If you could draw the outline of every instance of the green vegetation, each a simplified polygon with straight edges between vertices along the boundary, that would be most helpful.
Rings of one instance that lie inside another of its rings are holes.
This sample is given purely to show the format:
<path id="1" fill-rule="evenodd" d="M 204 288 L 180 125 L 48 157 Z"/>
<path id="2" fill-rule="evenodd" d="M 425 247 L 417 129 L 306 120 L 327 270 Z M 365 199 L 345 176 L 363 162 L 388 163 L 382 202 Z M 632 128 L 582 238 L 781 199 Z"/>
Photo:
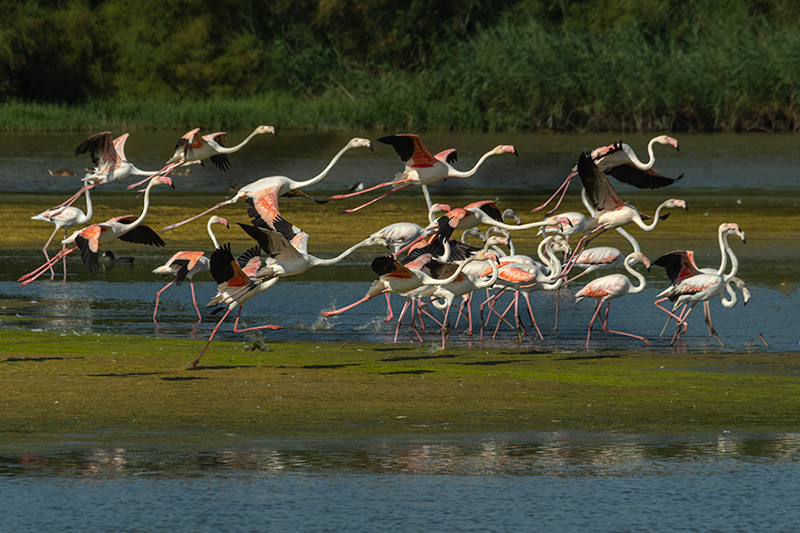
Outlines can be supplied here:
<path id="1" fill-rule="evenodd" d="M 793 131 L 800 127 L 800 103 L 795 89 L 800 85 L 800 5 L 786 0 L 740 0 L 733 2 L 658 0 L 620 3 L 607 0 L 470 0 L 389 2 L 329 0 L 280 0 L 272 2 L 213 2 L 206 0 L 123 2 L 119 0 L 42 0 L 17 3 L 5 11 L 6 24 L 0 32 L 0 131 L 136 128 L 177 129 L 200 125 L 211 130 L 252 127 L 267 119 L 283 129 L 431 129 L 459 131 L 634 130 Z"/>
<path id="2" fill-rule="evenodd" d="M 179 426 L 284 436 L 315 434 L 360 435 L 398 433 L 515 431 L 564 429 L 669 432 L 795 430 L 800 422 L 800 383 L 795 359 L 782 354 L 669 354 L 650 352 L 571 354 L 531 353 L 520 350 L 451 349 L 431 352 L 416 346 L 285 342 L 270 343 L 267 351 L 252 351 L 248 342 L 215 342 L 199 367 L 190 371 L 185 366 L 203 346 L 203 340 L 178 340 L 105 335 L 76 336 L 71 333 L 29 333 L 0 331 L 0 376 L 8 393 L 3 396 L 0 432 L 74 434 L 105 428 L 138 428 L 149 430 Z"/>

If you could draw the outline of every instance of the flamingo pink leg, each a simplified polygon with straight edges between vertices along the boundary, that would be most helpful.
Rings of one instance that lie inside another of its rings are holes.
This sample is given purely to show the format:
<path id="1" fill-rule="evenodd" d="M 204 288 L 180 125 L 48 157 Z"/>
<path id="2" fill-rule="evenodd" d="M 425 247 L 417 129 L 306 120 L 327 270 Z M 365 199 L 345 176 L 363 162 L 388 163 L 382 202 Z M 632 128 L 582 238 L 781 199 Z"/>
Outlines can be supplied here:
<path id="1" fill-rule="evenodd" d="M 157 322 L 157 318 L 156 318 L 161 294 L 169 287 L 175 283 L 175 280 L 173 280 L 157 292 L 156 299 L 155 307 L 153 315 L 153 320 L 156 324 Z"/>
<path id="2" fill-rule="evenodd" d="M 389 195 L 393 193 L 407 188 L 413 186 L 411 185 L 404 186 L 392 189 L 386 192 L 372 200 L 355 208 L 344 210 L 339 214 L 348 214 L 353 213 L 372 204 Z"/>
<path id="3" fill-rule="evenodd" d="M 330 199 L 335 200 L 348 198 L 363 194 L 390 185 L 394 183 L 393 181 L 389 181 L 359 191 L 343 194 L 331 196 Z"/>
<path id="4" fill-rule="evenodd" d="M 385 295 L 386 295 L 387 309 L 387 315 L 384 319 L 384 322 L 388 322 L 392 320 L 394 316 L 390 301 L 390 293 L 386 292 Z"/>
<path id="5" fill-rule="evenodd" d="M 166 232 L 176 228 L 193 221 L 219 208 L 232 203 L 229 199 L 221 202 L 206 210 L 190 218 L 183 221 L 166 226 L 159 231 Z"/>
<path id="6" fill-rule="evenodd" d="M 48 261 L 33 271 L 20 277 L 17 281 L 21 282 L 20 286 L 24 286 L 32 282 L 48 270 L 48 267 L 64 257 L 76 249 L 77 249 L 77 245 L 63 250 L 54 256 Z"/>
<path id="7" fill-rule="evenodd" d="M 321 313 L 321 316 L 327 317 L 331 316 L 335 316 L 351 309 L 362 303 L 363 303 L 382 293 L 387 291 L 381 291 L 383 292 L 373 295 L 368 295 L 353 303 L 337 310 L 327 311 Z"/>
<path id="8" fill-rule="evenodd" d="M 247 328 L 242 329 L 238 329 L 238 324 L 240 317 L 241 311 L 241 307 L 240 305 L 238 314 L 234 324 L 233 330 L 235 333 L 239 333 L 256 330 L 265 329 L 275 330 L 283 328 L 281 326 L 268 324 L 266 325 Z"/>
<path id="9" fill-rule="evenodd" d="M 547 215 L 548 216 L 558 208 L 564 197 L 571 181 L 575 174 L 571 173 L 565 180 L 556 190 L 550 198 L 546 202 L 539 206 L 531 210 L 531 212 L 536 212 L 541 210 L 547 206 L 560 192 L 561 194 L 559 199 L 556 205 Z"/>
<path id="10" fill-rule="evenodd" d="M 230 307 L 222 317 L 218 323 L 213 329 L 211 334 L 206 344 L 201 353 L 191 364 L 191 369 L 197 366 L 207 349 L 217 332 L 222 323 L 226 318 L 232 309 Z"/>
<path id="11" fill-rule="evenodd" d="M 412 305 L 413 299 L 409 299 L 404 305 L 398 317 L 395 334 L 393 342 L 397 342 L 400 326 L 407 310 Z M 413 323 L 413 308 L 412 310 L 412 325 Z"/>
<path id="12" fill-rule="evenodd" d="M 192 296 L 194 306 L 198 316 L 198 322 L 202 322 L 202 316 L 196 301 L 195 292 L 193 282 L 193 281 L 190 277 L 189 282 L 190 280 L 190 285 Z"/>

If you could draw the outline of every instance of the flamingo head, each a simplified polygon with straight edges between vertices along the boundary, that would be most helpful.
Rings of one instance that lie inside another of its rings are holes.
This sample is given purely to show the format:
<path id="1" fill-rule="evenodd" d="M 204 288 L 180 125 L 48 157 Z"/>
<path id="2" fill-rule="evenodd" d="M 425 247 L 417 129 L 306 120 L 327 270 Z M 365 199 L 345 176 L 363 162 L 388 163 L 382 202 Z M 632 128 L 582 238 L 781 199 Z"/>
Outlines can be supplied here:
<path id="1" fill-rule="evenodd" d="M 737 277 L 731 279 L 738 289 L 742 292 L 743 296 L 743 305 L 747 305 L 751 297 L 750 293 L 746 286 L 744 281 Z"/>
<path id="2" fill-rule="evenodd" d="M 227 219 L 215 215 L 210 218 L 209 223 L 212 224 L 218 223 L 225 226 L 225 227 L 229 228 L 229 224 L 227 220 Z"/>
<path id="3" fill-rule="evenodd" d="M 513 210 L 508 208 L 503 211 L 501 216 L 503 223 L 508 218 L 512 219 L 518 226 L 522 221 L 520 216 Z"/>
<path id="4" fill-rule="evenodd" d="M 485 244 L 488 246 L 501 245 L 508 246 L 509 242 L 508 238 L 500 236 L 492 236 L 488 237 Z"/>
<path id="5" fill-rule="evenodd" d="M 170 177 L 166 176 L 157 176 L 151 181 L 155 181 L 157 185 L 158 184 L 164 184 L 168 185 L 174 189 L 174 185 L 173 181 Z"/>
<path id="6" fill-rule="evenodd" d="M 661 144 L 670 145 L 674 147 L 679 152 L 679 142 L 675 139 L 666 135 L 662 135 L 655 138 L 654 141 Z"/>
<path id="7" fill-rule="evenodd" d="M 264 125 L 262 125 L 255 129 L 256 134 L 261 134 L 270 133 L 276 136 L 277 136 L 276 129 L 272 126 Z"/>
<path id="8" fill-rule="evenodd" d="M 572 221 L 568 217 L 558 215 L 552 216 L 544 220 L 544 226 L 554 226 L 558 228 L 558 231 L 561 231 L 564 226 L 573 227 Z"/>
<path id="9" fill-rule="evenodd" d="M 349 141 L 348 146 L 349 148 L 364 147 L 369 148 L 370 151 L 374 151 L 372 143 L 370 140 L 363 138 L 354 138 Z"/>
<path id="10" fill-rule="evenodd" d="M 637 262 L 640 262 L 645 265 L 645 267 L 649 269 L 651 266 L 651 262 L 643 253 L 639 252 L 634 252 L 628 256 L 627 256 L 626 260 L 631 266 Z"/>
<path id="11" fill-rule="evenodd" d="M 571 254 L 571 248 L 566 240 L 563 236 L 559 235 L 552 235 L 547 237 L 548 241 L 547 246 L 555 253 L 562 253 Z"/>
<path id="12" fill-rule="evenodd" d="M 742 242 L 746 244 L 745 234 L 736 223 L 725 223 L 720 226 L 719 230 L 721 234 L 725 235 L 734 234 L 739 236 Z"/>
<path id="13" fill-rule="evenodd" d="M 516 156 L 518 156 L 518 153 L 513 145 L 499 145 L 493 149 L 493 155 L 498 155 L 504 153 L 512 153 Z"/>
<path id="14" fill-rule="evenodd" d="M 664 208 L 681 208 L 687 211 L 689 211 L 687 203 L 683 200 L 679 199 L 670 199 L 663 203 Z"/>

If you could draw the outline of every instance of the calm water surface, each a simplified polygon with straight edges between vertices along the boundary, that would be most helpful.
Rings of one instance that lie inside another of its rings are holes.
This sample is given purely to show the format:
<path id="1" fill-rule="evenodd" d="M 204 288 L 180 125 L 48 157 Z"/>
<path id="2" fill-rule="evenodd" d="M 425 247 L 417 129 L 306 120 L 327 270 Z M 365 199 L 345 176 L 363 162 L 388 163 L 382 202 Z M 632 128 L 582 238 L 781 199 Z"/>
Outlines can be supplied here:
<path id="1" fill-rule="evenodd" d="M 238 435 L 209 435 L 200 430 L 176 429 L 175 433 L 142 435 L 120 428 L 96 435 L 40 435 L 0 442 L 0 497 L 4 502 L 4 528 L 15 531 L 73 529 L 82 531 L 227 530 L 553 530 L 557 531 L 796 530 L 800 515 L 796 496 L 800 437 L 796 434 L 643 435 L 556 433 L 338 439 L 334 437 L 281 441 Z M 214 319 L 195 324 L 187 285 L 165 291 L 158 325 L 151 320 L 155 292 L 164 285 L 149 272 L 166 259 L 156 251 L 142 251 L 134 267 L 104 265 L 99 278 L 72 267 L 68 284 L 42 279 L 21 289 L 14 280 L 42 260 L 37 250 L 1 250 L 2 328 L 55 330 L 69 336 L 113 332 L 204 340 Z M 754 294 L 750 305 L 726 309 L 712 301 L 715 324 L 726 346 L 708 340 L 698 309 L 678 350 L 658 336 L 665 318 L 651 303 L 663 286 L 662 272 L 647 274 L 650 285 L 638 298 L 623 298 L 612 305 L 610 327 L 646 335 L 664 352 L 697 351 L 798 351 L 798 293 L 792 291 L 800 276 L 800 247 L 763 251 L 748 233 L 748 247 L 742 247 L 740 274 Z M 657 147 L 658 169 L 666 174 L 687 176 L 663 197 L 721 197 L 747 202 L 756 195 L 789 206 L 800 202 L 797 137 L 776 135 L 681 135 L 681 153 Z M 369 285 L 371 251 L 365 251 L 332 268 L 281 281 L 267 293 L 246 303 L 243 316 L 249 325 L 276 323 L 285 329 L 263 333 L 265 339 L 392 342 L 394 326 L 383 322 L 386 302 L 378 299 L 331 320 L 319 319 L 319 312 L 360 299 Z M 433 152 L 452 147 L 459 148 L 458 168 L 469 168 L 481 154 L 497 144 L 515 144 L 521 156 L 492 157 L 470 180 L 451 180 L 431 188 L 435 201 L 446 201 L 449 191 L 476 198 L 542 196 L 559 184 L 580 151 L 618 140 L 620 135 L 459 135 L 430 133 L 423 138 Z M 230 196 L 229 189 L 275 173 L 305 180 L 319 172 L 352 135 L 283 133 L 278 137 L 260 137 L 231 158 L 232 170 L 223 174 L 209 165 L 175 181 L 180 192 Z M 50 177 L 47 169 L 83 169 L 89 159 L 70 155 L 86 135 L 2 135 L 0 190 L 9 193 L 72 193 L 79 178 Z M 558 333 L 552 330 L 555 294 L 534 294 L 532 298 L 546 340 L 523 339 L 522 348 L 584 352 L 585 328 L 593 309 L 591 302 L 574 303 L 575 286 L 560 294 L 561 319 Z M 323 195 L 342 191 L 359 180 L 368 185 L 390 178 L 403 167 L 391 148 L 376 142 L 374 154 L 360 148 L 347 153 L 326 179 L 308 192 Z M 180 133 L 132 132 L 127 147 L 127 157 L 142 169 L 160 169 Z M 640 348 L 639 342 L 593 333 L 592 350 Z M 485 347 L 516 347 L 519 340 L 506 326 Z M 216 292 L 206 276 L 196 287 L 201 306 Z M 452 334 L 448 346 L 481 345 L 480 338 Z M 622 137 L 644 158 L 645 135 Z M 434 351 L 441 338 L 432 330 L 425 332 L 425 345 Z M 404 325 L 399 341 L 414 342 L 413 332 Z M 241 339 L 223 326 L 220 339 Z M 230 132 L 231 145 L 247 132 Z M 707 254 L 716 258 L 713 235 Z"/>

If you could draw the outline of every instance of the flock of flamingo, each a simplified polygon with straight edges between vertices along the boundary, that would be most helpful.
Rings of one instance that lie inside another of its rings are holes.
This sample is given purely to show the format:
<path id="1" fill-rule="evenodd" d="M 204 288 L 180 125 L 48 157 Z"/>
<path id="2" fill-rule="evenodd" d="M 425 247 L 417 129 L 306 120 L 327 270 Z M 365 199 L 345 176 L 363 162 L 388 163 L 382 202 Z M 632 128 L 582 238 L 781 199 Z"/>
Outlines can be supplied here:
<path id="1" fill-rule="evenodd" d="M 377 277 L 362 299 L 342 308 L 321 313 L 325 317 L 341 314 L 365 301 L 385 294 L 388 321 L 394 319 L 389 294 L 398 294 L 406 300 L 397 320 L 394 341 L 409 309 L 413 331 L 422 343 L 417 321 L 424 328 L 423 315 L 439 324 L 443 349 L 450 334 L 449 313 L 459 299 L 455 327 L 465 315 L 467 336 L 473 334 L 472 299 L 483 288 L 487 295 L 479 306 L 481 339 L 493 316 L 496 320 L 493 337 L 504 323 L 516 331 L 520 339 L 527 333 L 518 307 L 521 294 L 535 335 L 543 339 L 528 294 L 538 290 L 557 291 L 592 271 L 598 276 L 577 291 L 575 300 L 594 299 L 596 308 L 589 323 L 585 341 L 588 349 L 595 321 L 603 332 L 630 337 L 649 345 L 653 344 L 643 336 L 610 329 L 607 324 L 611 300 L 644 290 L 646 278 L 634 268 L 638 264 L 664 267 L 670 285 L 658 295 L 655 305 L 668 315 L 661 336 L 672 320 L 676 322 L 671 344 L 688 330 L 687 318 L 696 305 L 702 302 L 708 332 L 723 346 L 711 319 L 709 301 L 718 295 L 726 308 L 736 305 L 738 288 L 746 305 L 750 295 L 744 282 L 736 276 L 739 264 L 728 240 L 733 235 L 745 242 L 745 234 L 734 222 L 720 225 L 718 235 L 721 260 L 718 268 L 698 268 L 691 250 L 675 250 L 651 262 L 642 252 L 637 240 L 622 227 L 634 224 L 644 231 L 652 231 L 666 218 L 665 209 L 689 209 L 683 200 L 667 199 L 649 217 L 623 201 L 612 186 L 611 178 L 638 188 L 658 188 L 673 185 L 683 177 L 669 178 L 653 170 L 655 144 L 679 147 L 677 140 L 665 135 L 652 138 L 647 147 L 649 161 L 641 162 L 629 145 L 619 142 L 582 153 L 564 182 L 545 203 L 531 210 L 537 212 L 556 202 L 541 221 L 524 224 L 514 211 L 501 212 L 495 201 L 477 201 L 461 208 L 432 202 L 427 186 L 448 178 L 469 178 L 493 155 L 517 153 L 513 145 L 500 145 L 485 153 L 468 172 L 455 169 L 456 149 L 431 154 L 416 134 L 396 134 L 377 140 L 393 147 L 406 167 L 390 181 L 329 199 L 339 200 L 386 188 L 378 197 L 341 213 L 353 213 L 397 191 L 420 185 L 427 206 L 428 224 L 424 227 L 413 222 L 396 222 L 377 231 L 335 257 L 324 260 L 308 253 L 308 234 L 280 216 L 279 197 L 299 195 L 321 204 L 302 190 L 320 182 L 348 150 L 360 147 L 374 149 L 371 140 L 352 138 L 317 176 L 300 182 L 284 176 L 267 176 L 240 188 L 235 195 L 186 220 L 161 228 L 164 233 L 244 198 L 251 224 L 238 224 L 254 240 L 254 246 L 237 257 L 228 244 L 219 244 L 212 228 L 214 224 L 229 225 L 225 218 L 211 215 L 206 224 L 214 249 L 209 258 L 203 251 L 179 251 L 153 273 L 173 275 L 175 279 L 157 292 L 153 320 L 157 317 L 159 300 L 164 290 L 189 279 L 195 312 L 203 320 L 194 292 L 193 276 L 209 271 L 217 284 L 217 293 L 206 306 L 222 314 L 192 367 L 197 366 L 226 317 L 238 306 L 234 332 L 281 328 L 271 324 L 239 329 L 242 304 L 273 286 L 280 278 L 300 274 L 312 267 L 336 264 L 359 247 L 385 246 L 392 253 L 374 258 L 371 267 Z M 226 133 L 201 134 L 197 128 L 180 137 L 173 154 L 160 170 L 140 170 L 125 157 L 127 133 L 113 140 L 111 132 L 95 133 L 77 147 L 76 154 L 89 154 L 94 166 L 87 170 L 81 189 L 63 203 L 30 218 L 51 223 L 56 227 L 44 246 L 45 264 L 17 280 L 24 286 L 49 271 L 55 277 L 54 265 L 61 261 L 66 282 L 66 256 L 78 249 L 85 268 L 97 274 L 99 245 L 115 240 L 155 246 L 166 245 L 157 232 L 144 224 L 153 188 L 159 185 L 175 186 L 170 176 L 177 168 L 209 159 L 221 171 L 229 168 L 228 154 L 239 151 L 257 135 L 276 132 L 272 126 L 258 126 L 240 145 L 225 147 Z M 132 190 L 146 183 L 141 215 L 118 217 L 68 233 L 70 227 L 88 225 L 93 216 L 91 193 L 95 187 L 134 176 L 144 179 L 127 187 Z M 572 180 L 578 177 L 582 185 L 581 197 L 588 213 L 556 212 Z M 542 237 L 535 257 L 516 253 L 511 234 L 535 228 Z M 632 245 L 630 254 L 608 246 L 588 247 L 596 238 L 614 229 Z M 64 229 L 61 250 L 51 257 L 47 249 L 60 229 Z M 505 310 L 496 304 L 504 293 L 514 293 Z M 464 242 L 470 236 L 482 238 L 483 246 L 477 248 Z M 620 272 L 599 277 L 601 271 L 623 268 L 635 281 Z M 71 205 L 85 195 L 86 212 Z M 442 312 L 437 319 L 428 304 Z M 583 272 L 570 276 L 576 266 Z M 671 310 L 661 304 L 671 302 Z M 513 319 L 507 317 L 513 306 Z"/>

